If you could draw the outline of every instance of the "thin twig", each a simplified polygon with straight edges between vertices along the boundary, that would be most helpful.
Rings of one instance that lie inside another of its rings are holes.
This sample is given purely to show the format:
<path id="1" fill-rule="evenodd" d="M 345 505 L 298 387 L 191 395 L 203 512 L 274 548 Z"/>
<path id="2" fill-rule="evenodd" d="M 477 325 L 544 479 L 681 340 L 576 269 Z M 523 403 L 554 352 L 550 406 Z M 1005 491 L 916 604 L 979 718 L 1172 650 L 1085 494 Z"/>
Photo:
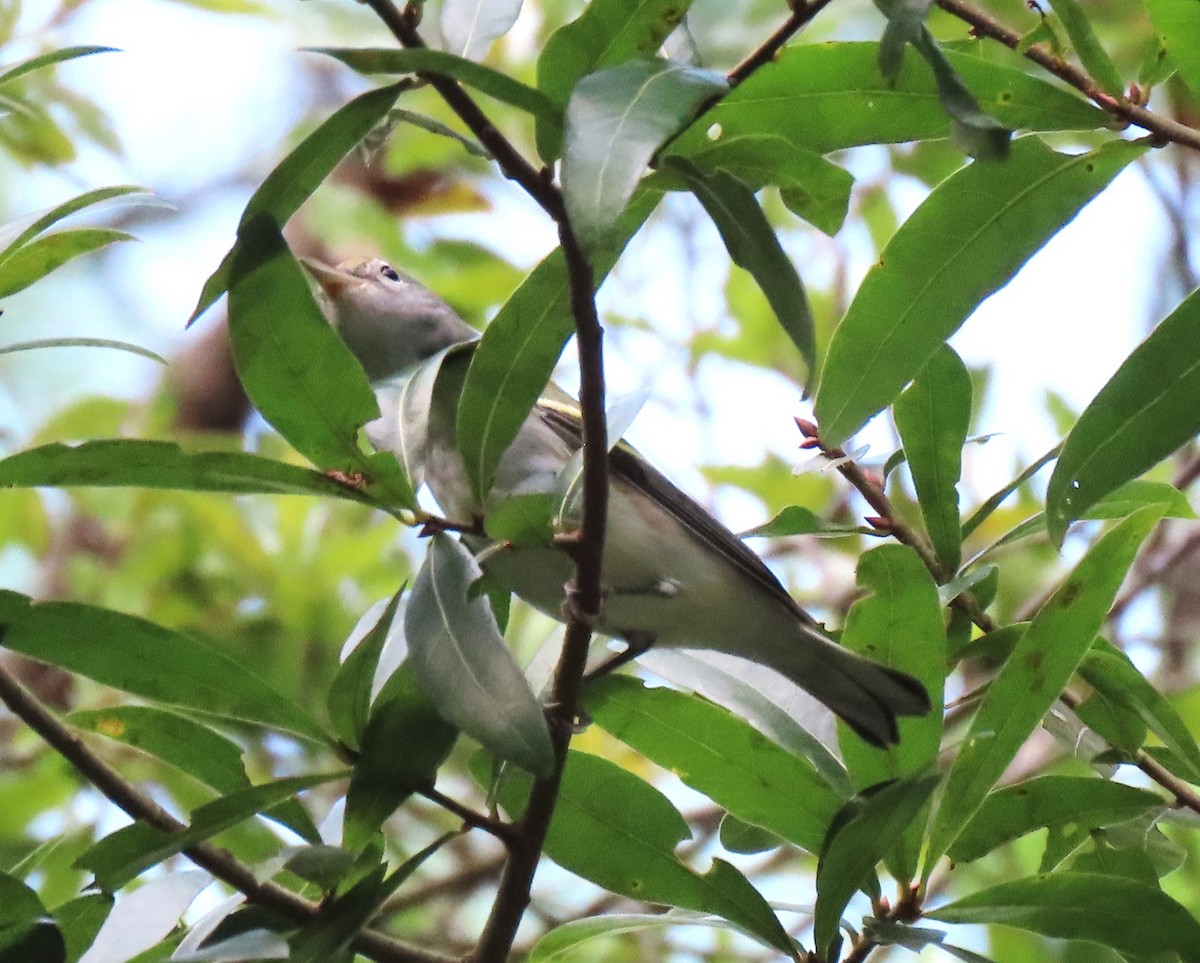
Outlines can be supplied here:
<path id="1" fill-rule="evenodd" d="M 0 700 L 109 799 L 131 817 L 169 833 L 180 833 L 188 827 L 117 772 L 83 741 L 81 737 L 60 721 L 6 670 L 0 667 Z M 245 895 L 250 902 L 261 905 L 302 923 L 316 918 L 321 910 L 318 905 L 275 883 L 258 880 L 252 869 L 239 862 L 227 850 L 202 842 L 184 849 L 183 853 L 196 864 Z M 357 952 L 381 963 L 452 963 L 449 957 L 412 947 L 376 931 L 364 930 L 355 939 L 353 945 Z"/>
<path id="2" fill-rule="evenodd" d="M 476 812 L 431 786 L 419 790 L 420 794 L 462 820 L 466 826 L 480 829 L 505 842 L 509 841 L 514 835 L 514 825 Z"/>
<path id="3" fill-rule="evenodd" d="M 1116 98 L 1106 92 L 1083 70 L 1067 62 L 1036 43 L 1023 52 L 1024 56 L 1074 87 L 1111 115 L 1148 131 L 1165 142 L 1172 142 L 1200 150 L 1200 131 L 1171 119 L 1152 112 L 1124 98 Z M 969 25 L 976 36 L 993 39 L 1014 50 L 1018 47 L 1022 39 L 1021 35 L 963 0 L 937 0 L 938 6 Z"/>

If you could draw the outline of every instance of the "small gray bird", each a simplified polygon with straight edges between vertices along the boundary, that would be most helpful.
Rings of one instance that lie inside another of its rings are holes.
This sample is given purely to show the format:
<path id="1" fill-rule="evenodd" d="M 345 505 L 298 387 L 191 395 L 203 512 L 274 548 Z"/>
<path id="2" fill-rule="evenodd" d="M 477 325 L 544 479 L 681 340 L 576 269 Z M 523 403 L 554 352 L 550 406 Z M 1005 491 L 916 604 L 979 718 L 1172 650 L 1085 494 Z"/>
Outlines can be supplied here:
<path id="1" fill-rule="evenodd" d="M 917 680 L 846 650 L 824 636 L 757 555 L 694 500 L 682 492 L 633 449 L 621 443 L 610 454 L 610 495 L 603 566 L 606 597 L 599 632 L 626 641 L 631 657 L 651 646 L 715 650 L 771 667 L 823 702 L 865 740 L 880 747 L 898 741 L 896 715 L 923 715 L 931 709 L 928 695 Z M 478 339 L 478 334 L 441 298 L 382 260 L 370 259 L 330 266 L 309 259 L 304 262 L 329 299 L 333 324 L 377 388 L 446 348 Z M 552 387 L 531 413 L 498 465 L 496 481 L 483 505 L 474 496 L 455 442 L 456 398 L 471 350 L 465 349 L 445 357 L 432 398 L 421 457 L 426 483 L 450 520 L 480 519 L 511 495 L 561 491 L 560 474 L 581 445 L 581 420 L 566 394 Z M 560 619 L 565 585 L 573 576 L 573 563 L 564 552 L 549 546 L 500 548 L 486 553 L 484 569 L 498 583 L 548 615 Z M 468 543 L 476 552 L 489 546 L 487 540 L 469 536 Z M 398 415 L 384 409 L 384 419 Z"/>

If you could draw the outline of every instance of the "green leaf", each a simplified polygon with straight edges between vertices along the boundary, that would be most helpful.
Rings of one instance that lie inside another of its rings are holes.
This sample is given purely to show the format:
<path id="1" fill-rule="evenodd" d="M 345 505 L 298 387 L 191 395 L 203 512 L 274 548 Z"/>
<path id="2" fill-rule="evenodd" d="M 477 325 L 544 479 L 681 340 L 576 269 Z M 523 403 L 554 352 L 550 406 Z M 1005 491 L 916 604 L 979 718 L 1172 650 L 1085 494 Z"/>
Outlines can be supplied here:
<path id="1" fill-rule="evenodd" d="M 641 657 L 641 664 L 682 690 L 693 692 L 732 711 L 786 751 L 805 760 L 843 797 L 848 797 L 853 791 L 849 778 L 839 759 L 803 726 L 804 707 L 793 704 L 794 691 L 778 685 L 779 677 L 764 667 L 747 667 L 744 662 L 722 654 L 657 648 L 653 647 Z M 763 676 L 773 676 L 775 686 Z"/>
<path id="2" fill-rule="evenodd" d="M 842 536 L 849 534 L 872 534 L 875 530 L 860 526 L 853 526 L 830 524 L 821 519 L 809 509 L 800 506 L 792 505 L 784 508 L 768 521 L 758 526 L 739 533 L 739 538 L 762 537 L 779 537 L 809 534 L 813 535 Z"/>
<path id="3" fill-rule="evenodd" d="M 723 917 L 772 947 L 792 956 L 794 946 L 764 899 L 734 867 L 720 859 L 713 859 L 711 870 L 701 875 L 679 862 L 674 850 L 690 834 L 685 819 L 664 795 L 634 775 L 601 758 L 576 751 L 569 752 L 544 852 L 560 866 L 614 893 L 647 902 L 676 906 Z M 515 819 L 523 811 L 530 786 L 529 777 L 516 773 L 500 785 L 499 801 Z M 487 780 L 487 760 L 477 759 L 471 767 L 477 779 Z"/>
<path id="4" fill-rule="evenodd" d="M 935 583 L 915 551 L 903 545 L 885 545 L 863 554 L 858 565 L 857 584 L 869 594 L 852 604 L 841 638 L 842 645 L 875 661 L 910 674 L 924 685 L 933 706 L 942 706 L 946 658 L 946 632 Z M 942 712 L 934 711 L 920 717 L 898 719 L 900 742 L 885 749 L 874 749 L 839 722 L 838 735 L 844 761 L 856 789 L 861 790 L 876 784 L 926 771 L 936 761 L 942 736 Z M 913 821 L 888 859 L 895 877 L 910 881 L 916 874 L 926 818 Z"/>
<path id="5" fill-rule="evenodd" d="M 224 794 L 232 793 L 251 786 L 242 761 L 242 748 L 210 727 L 184 716 L 153 707 L 120 704 L 106 709 L 77 711 L 65 716 L 64 721 L 75 727 L 133 747 L 167 762 Z"/>
<path id="6" fill-rule="evenodd" d="M 390 600 L 375 625 L 358 643 L 345 659 L 330 686 L 326 703 L 330 719 L 339 738 L 351 749 L 357 750 L 369 719 L 372 689 L 378 662 L 392 626 L 398 606 L 404 591 L 403 585 Z"/>
<path id="7" fill-rule="evenodd" d="M 1165 801 L 1155 793 L 1099 778 L 1049 775 L 1004 787 L 990 793 L 949 850 L 949 854 L 956 863 L 974 860 L 1002 845 L 1037 829 L 1045 827 L 1087 831 L 1125 821 L 1164 807 Z"/>
<path id="8" fill-rule="evenodd" d="M 957 571 L 961 562 L 961 531 L 957 483 L 961 475 L 962 451 L 969 427 L 972 393 L 970 374 L 958 355 L 947 345 L 941 345 L 894 404 L 894 415 L 907 458 L 927 531 L 945 573 L 950 574 Z"/>
<path id="9" fill-rule="evenodd" d="M 498 756 L 540 776 L 548 775 L 554 768 L 554 752 L 543 710 L 503 640 L 486 597 L 472 597 L 471 587 L 483 573 L 465 546 L 441 532 L 431 537 L 425 562 L 416 578 L 405 614 L 405 632 L 409 645 L 409 660 L 423 690 L 443 717 Z"/>
<path id="10" fill-rule="evenodd" d="M 1084 411 L 1067 439 L 1049 483 L 1046 500 L 1048 529 L 1055 542 L 1060 542 L 1070 522 L 1082 516 L 1100 497 L 1142 473 L 1200 432 L 1200 290 L 1183 301 L 1124 362 Z"/>
<path id="11" fill-rule="evenodd" d="M 139 618 L 92 606 L 63 602 L 46 602 L 33 605 L 4 605 L 0 623 L 8 623 L 0 638 L 3 647 L 145 698 L 206 713 L 258 723 L 288 731 L 319 742 L 329 741 L 322 728 L 300 707 L 271 688 L 229 656 L 194 639 Z"/>
<path id="12" fill-rule="evenodd" d="M 7 297 L 25 288 L 75 258 L 118 242 L 133 239 L 132 235 L 122 231 L 103 228 L 74 228 L 60 231 L 40 237 L 24 245 L 0 261 L 0 297 Z"/>
<path id="13" fill-rule="evenodd" d="M 70 347 L 103 348 L 123 351 L 144 357 L 164 365 L 168 364 L 167 360 L 149 349 L 127 342 L 101 338 L 77 337 L 64 337 L 58 338 L 40 339 L 0 346 L 0 355 L 31 350 Z"/>
<path id="14" fill-rule="evenodd" d="M 126 439 L 88 441 L 75 447 L 56 443 L 17 453 L 0 461 L 0 487 L 134 487 L 215 492 L 316 495 L 371 502 L 364 494 L 319 472 L 245 452 L 184 452 L 174 443 Z"/>
<path id="15" fill-rule="evenodd" d="M 344 777 L 344 772 L 325 774 L 313 774 L 275 781 L 226 795 L 195 810 L 186 829 L 172 833 L 143 822 L 136 822 L 113 833 L 101 840 L 79 859 L 77 865 L 93 872 L 98 886 L 107 892 L 115 892 L 145 870 L 190 847 L 294 797 L 298 792 Z"/>
<path id="16" fill-rule="evenodd" d="M 664 688 L 650 689 L 633 677 L 611 676 L 591 682 L 585 690 L 583 704 L 589 716 L 602 728 L 742 820 L 768 830 L 811 852 L 818 852 L 832 819 L 845 799 L 807 761 L 779 747 L 732 713 L 699 697 Z"/>
<path id="17" fill-rule="evenodd" d="M 483 525 L 489 538 L 515 546 L 533 546 L 550 544 L 554 534 L 553 520 L 562 500 L 556 492 L 517 495 L 507 498 L 488 514 Z"/>
<path id="18" fill-rule="evenodd" d="M 1177 953 L 1187 962 L 1200 960 L 1200 924 L 1189 912 L 1156 887 L 1117 877 L 1088 873 L 1063 872 L 1015 880 L 977 892 L 948 905 L 924 913 L 927 918 L 954 923 L 999 923 L 1057 938 L 1083 940 L 1104 945 L 1142 960 L 1156 953 Z"/>
<path id="19" fill-rule="evenodd" d="M 1053 447 L 1021 472 L 1011 481 L 983 502 L 977 510 L 963 523 L 961 538 L 965 540 L 1012 494 L 1028 481 L 1047 464 L 1059 455 L 1062 446 L 1060 444 Z"/>
<path id="20" fill-rule="evenodd" d="M 1020 267 L 1122 169 L 1145 151 L 1147 145 L 1116 141 L 1084 155 L 1060 155 L 1034 137 L 1015 142 L 1006 163 L 972 164 L 941 183 L 896 233 L 862 283 L 846 315 L 834 333 L 823 368 L 815 409 L 824 442 L 839 446 L 895 397 L 985 298 L 1008 282 Z"/>
<path id="21" fill-rule="evenodd" d="M 1113 62 L 1100 43 L 1084 10 L 1075 0 L 1049 0 L 1050 6 L 1058 16 L 1080 61 L 1091 76 L 1107 94 L 1119 100 L 1124 98 L 1124 84 Z"/>
<path id="22" fill-rule="evenodd" d="M 1193 0 L 1144 0 L 1155 33 L 1183 80 L 1193 93 L 1200 93 L 1200 49 L 1195 42 L 1200 33 L 1200 5 Z"/>
<path id="23" fill-rule="evenodd" d="M 748 855 L 752 855 L 777 849 L 785 844 L 783 840 L 773 833 L 756 825 L 744 821 L 727 812 L 722 816 L 718 834 L 719 840 L 723 848 L 730 852 Z"/>
<path id="24" fill-rule="evenodd" d="M 90 893 L 75 898 L 57 907 L 53 914 L 66 945 L 68 960 L 77 961 L 92 943 L 112 908 L 114 901 L 112 895 L 101 893 Z"/>
<path id="25" fill-rule="evenodd" d="M 495 70 L 447 52 L 429 49 L 311 48 L 313 52 L 333 57 L 359 73 L 368 74 L 438 74 L 462 82 L 495 99 L 533 115 L 541 121 L 561 125 L 562 108 L 540 91 Z"/>
<path id="26" fill-rule="evenodd" d="M 34 56 L 5 69 L 0 75 L 0 88 L 31 72 L 59 63 L 100 53 L 119 52 L 118 48 L 103 46 L 73 46 Z"/>
<path id="27" fill-rule="evenodd" d="M 571 952 L 584 943 L 602 938 L 682 926 L 704 926 L 709 928 L 730 929 L 732 925 L 717 917 L 675 910 L 667 913 L 651 914 L 610 914 L 573 920 L 553 928 L 540 937 L 529 952 L 526 963 L 541 963 L 562 958 L 569 953 L 573 959 L 579 957 Z"/>
<path id="28" fill-rule="evenodd" d="M 1035 727 L 1057 699 L 1094 640 L 1142 541 L 1162 516 L 1160 507 L 1146 507 L 1119 523 L 1096 542 L 1057 591 L 1042 606 L 985 695 L 960 752 L 951 769 L 935 820 L 925 867 L 926 878 L 939 857 L 948 850 Z"/>
<path id="29" fill-rule="evenodd" d="M 277 225 L 283 226 L 301 205 L 320 185 L 338 164 L 387 114 L 404 88 L 404 84 L 395 84 L 364 93 L 339 109 L 306 138 L 269 174 L 249 201 L 240 222 L 245 225 L 264 215 Z M 189 326 L 201 315 L 229 288 L 232 265 L 238 246 L 236 242 L 203 287 L 198 303 L 188 322 Z"/>
<path id="30" fill-rule="evenodd" d="M 958 147 L 971 156 L 981 160 L 1003 160 L 1008 156 L 1012 132 L 989 114 L 983 111 L 947 56 L 926 28 L 922 28 L 914 41 L 914 46 L 929 65 L 933 73 L 940 103 L 953 120 L 952 139 Z"/>
<path id="31" fill-rule="evenodd" d="M 578 81 L 588 75 L 638 57 L 653 57 L 658 53 L 666 37 L 683 21 L 692 0 L 596 0 L 587 5 L 578 19 L 560 28 L 547 40 L 537 63 L 538 87 L 563 109 Z M 561 147 L 561 127 L 546 126 L 539 122 L 537 133 L 538 150 L 543 159 L 549 162 L 558 157 Z"/>
<path id="32" fill-rule="evenodd" d="M 433 703 L 420 686 L 410 661 L 405 661 L 389 678 L 377 697 L 361 739 L 361 748 L 347 792 L 343 834 L 344 845 L 353 850 L 361 850 L 368 845 L 383 822 L 416 790 L 433 785 L 436 772 L 445 759 L 458 735 L 457 730 L 440 717 Z"/>
<path id="33" fill-rule="evenodd" d="M 817 899 L 813 925 L 817 951 L 827 957 L 836 938 L 840 918 L 853 894 L 866 884 L 875 867 L 892 848 L 925 805 L 940 780 L 938 775 L 897 781 L 879 788 L 863 800 L 854 800 L 847 805 L 848 819 L 834 827 L 821 855 L 816 876 Z"/>
<path id="34" fill-rule="evenodd" d="M 304 275 L 275 224 L 261 219 L 241 226 L 230 273 L 229 330 L 238 375 L 248 395 L 263 416 L 301 453 L 323 468 L 367 480 L 392 506 L 413 508 L 416 496 L 392 454 L 365 455 L 357 441 L 360 428 L 380 415 L 378 405 L 360 365 L 324 317 L 313 296 Z"/>
<path id="35" fill-rule="evenodd" d="M 832 237 L 841 228 L 847 214 L 853 178 L 848 171 L 781 135 L 763 134 L 722 137 L 707 147 L 682 154 L 695 165 L 708 172 L 724 171 L 732 175 L 755 191 L 769 185 L 779 186 L 783 200 L 790 210 Z M 666 159 L 672 156 L 674 148 L 667 148 Z"/>
<path id="36" fill-rule="evenodd" d="M 556 250 L 543 260 L 501 308 L 487 328 L 472 358 L 459 401 L 457 420 L 457 441 L 475 496 L 483 503 L 491 488 L 496 466 L 544 389 L 565 344 L 574 330 L 566 268 L 561 250 Z M 639 190 L 629 205 L 610 249 L 590 256 L 596 286 L 600 284 L 631 236 L 636 233 L 662 196 L 655 190 Z"/>
<path id="37" fill-rule="evenodd" d="M 691 125 L 679 138 L 672 150 L 688 153 L 709 147 L 714 139 L 747 135 L 774 134 L 821 154 L 865 144 L 947 138 L 953 125 L 940 101 L 937 81 L 930 67 L 919 58 L 907 57 L 893 85 L 888 85 L 878 70 L 878 43 L 796 44 L 784 50 L 779 58 L 755 72 Z M 1017 70 L 962 53 L 945 52 L 946 60 L 984 110 L 1007 128 L 1034 131 L 1101 129 L 1107 127 L 1107 115 L 1080 97 Z"/>
<path id="38" fill-rule="evenodd" d="M 357 934 L 375 917 L 386 900 L 434 853 L 457 834 L 451 833 L 442 836 L 408 859 L 384 880 L 385 865 L 380 867 L 330 902 L 322 905 L 319 913 L 290 940 L 291 953 L 286 958 L 293 963 L 328 963 L 339 958 Z"/>
<path id="39" fill-rule="evenodd" d="M 714 222 L 733 261 L 752 274 L 771 306 L 781 325 L 804 358 L 810 372 L 815 370 L 816 356 L 814 324 L 805 289 L 793 263 L 783 250 L 779 240 L 751 190 L 733 176 L 723 171 L 706 174 L 683 157 L 672 157 L 664 161 L 669 170 L 683 178 Z"/>
<path id="40" fill-rule="evenodd" d="M 683 127 L 706 100 L 727 88 L 723 75 L 658 59 L 638 59 L 586 76 L 575 88 L 567 107 L 561 177 L 566 208 L 578 238 L 589 251 L 610 242 L 618 229 L 619 220 L 654 154 L 666 140 Z"/>
<path id="41" fill-rule="evenodd" d="M 914 43 L 923 31 L 932 0 L 876 0 L 876 4 L 889 20 L 879 43 L 879 71 L 890 84 L 894 82 L 902 64 L 905 50 L 909 43 Z"/>
<path id="42" fill-rule="evenodd" d="M 443 39 L 447 48 L 471 60 L 482 59 L 494 41 L 508 32 L 516 21 L 521 9 L 522 0 L 443 0 L 440 11 L 439 23 Z"/>
<path id="43" fill-rule="evenodd" d="M 233 793 L 251 787 L 243 765 L 241 747 L 208 726 L 184 716 L 153 707 L 127 705 L 98 710 L 78 711 L 66 716 L 64 721 L 77 728 L 98 734 L 132 747 L 162 760 L 223 794 Z M 293 805 L 283 804 L 268 815 L 310 841 L 319 838 L 319 832 L 305 810 L 293 801 Z"/>
<path id="44" fill-rule="evenodd" d="M 149 195 L 143 188 L 127 185 L 92 190 L 72 198 L 54 207 L 45 213 L 36 216 L 8 242 L 0 253 L 0 262 L 56 223 L 79 211 L 111 199 L 136 194 Z"/>
<path id="45" fill-rule="evenodd" d="M 1200 784 L 1200 747 L 1186 724 L 1172 705 L 1137 669 L 1126 655 L 1106 641 L 1097 640 L 1087 654 L 1079 670 L 1080 675 L 1105 698 L 1133 713 L 1156 735 L 1182 768 L 1189 782 Z"/>

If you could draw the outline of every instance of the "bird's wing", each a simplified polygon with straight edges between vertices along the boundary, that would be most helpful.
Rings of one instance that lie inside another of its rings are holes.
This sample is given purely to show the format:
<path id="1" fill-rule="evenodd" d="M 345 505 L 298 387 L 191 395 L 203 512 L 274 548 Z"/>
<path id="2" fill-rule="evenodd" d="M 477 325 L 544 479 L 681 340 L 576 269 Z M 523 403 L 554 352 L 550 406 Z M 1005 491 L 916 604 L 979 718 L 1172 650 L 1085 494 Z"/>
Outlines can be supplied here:
<path id="1" fill-rule="evenodd" d="M 811 626 L 817 623 L 790 595 L 760 557 L 704 508 L 656 469 L 632 446 L 621 441 L 611 449 L 609 461 L 610 476 L 616 481 L 622 482 L 660 506 L 706 547 L 718 553 L 743 574 L 795 614 L 798 619 Z M 574 447 L 582 445 L 582 422 L 577 403 L 558 390 L 556 396 L 543 398 L 537 406 L 538 415 L 558 435 Z"/>

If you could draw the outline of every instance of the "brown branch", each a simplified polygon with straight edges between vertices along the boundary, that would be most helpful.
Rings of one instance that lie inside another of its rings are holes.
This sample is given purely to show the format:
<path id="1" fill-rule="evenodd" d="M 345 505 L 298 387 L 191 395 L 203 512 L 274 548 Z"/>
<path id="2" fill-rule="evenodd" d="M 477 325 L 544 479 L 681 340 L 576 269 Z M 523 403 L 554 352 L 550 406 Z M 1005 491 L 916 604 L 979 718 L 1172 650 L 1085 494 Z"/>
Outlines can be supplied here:
<path id="1" fill-rule="evenodd" d="M 1200 150 L 1200 131 L 1171 119 L 1152 112 L 1124 98 L 1115 98 L 1106 92 L 1083 70 L 1067 62 L 1039 45 L 1034 45 L 1023 52 L 1024 56 L 1077 89 L 1109 114 L 1149 132 L 1165 142 L 1172 142 Z M 987 37 L 1015 50 L 1022 40 L 1021 35 L 963 0 L 937 0 L 938 7 L 970 25 L 975 36 Z"/>
<path id="2" fill-rule="evenodd" d="M 164 809 L 110 766 L 75 733 L 48 710 L 6 670 L 0 667 L 0 700 L 112 802 L 133 818 L 169 833 L 181 833 L 188 827 Z M 320 906 L 277 884 L 257 879 L 252 869 L 238 861 L 226 850 L 202 841 L 182 851 L 193 862 L 246 896 L 249 901 L 268 908 L 300 923 L 311 921 L 319 915 Z M 356 952 L 381 963 L 452 963 L 449 957 L 410 946 L 376 931 L 363 930 L 352 943 Z"/>

